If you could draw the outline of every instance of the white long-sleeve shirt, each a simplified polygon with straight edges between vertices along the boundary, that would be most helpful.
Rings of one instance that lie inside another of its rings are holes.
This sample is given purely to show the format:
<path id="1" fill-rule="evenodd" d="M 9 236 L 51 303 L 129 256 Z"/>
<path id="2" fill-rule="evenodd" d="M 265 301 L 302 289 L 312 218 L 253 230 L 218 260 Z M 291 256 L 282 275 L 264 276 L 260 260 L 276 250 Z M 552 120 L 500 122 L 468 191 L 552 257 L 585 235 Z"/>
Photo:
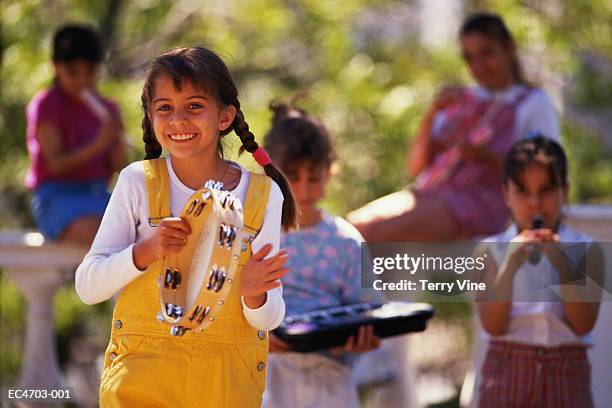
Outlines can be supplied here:
<path id="1" fill-rule="evenodd" d="M 76 271 L 75 285 L 77 293 L 84 303 L 93 304 L 106 301 L 119 292 L 128 284 L 148 270 L 141 271 L 135 266 L 133 258 L 133 248 L 135 244 L 149 238 L 155 231 L 148 223 L 149 207 L 144 174 L 144 166 L 139 161 L 122 169 L 102 221 L 91 248 Z M 279 249 L 283 195 L 277 184 L 272 182 L 270 193 L 261 230 L 252 243 L 252 251 L 256 252 L 269 242 L 273 246 L 268 257 L 275 255 Z M 267 301 L 258 309 L 251 309 L 243 302 L 243 313 L 250 325 L 259 330 L 271 330 L 279 325 L 284 317 L 285 305 L 282 296 L 282 287 L 267 291 Z M 166 158 L 170 182 L 170 208 L 174 216 L 180 215 L 185 203 L 195 191 L 184 185 L 176 175 L 172 167 L 170 158 Z M 239 184 L 231 192 L 244 203 L 246 196 L 250 173 L 236 163 L 231 163 L 241 170 L 241 178 Z"/>
<path id="2" fill-rule="evenodd" d="M 516 273 L 513 282 L 513 300 L 510 313 L 509 325 L 506 333 L 494 338 L 526 344 L 553 347 L 571 344 L 579 344 L 592 345 L 591 334 L 577 336 L 567 322 L 563 305 L 558 292 L 560 283 L 558 273 L 548 258 L 543 255 L 536 265 L 525 262 Z M 508 243 L 520 233 L 515 223 L 505 231 L 484 240 L 492 244 L 488 247 L 497 265 L 502 265 L 508 245 Z M 573 242 L 588 245 L 594 241 L 592 237 L 571 228 L 565 224 L 561 224 L 558 230 L 560 241 L 566 243 Z M 529 297 L 537 299 L 533 301 L 524 301 Z M 490 337 L 484 332 L 485 337 Z"/>

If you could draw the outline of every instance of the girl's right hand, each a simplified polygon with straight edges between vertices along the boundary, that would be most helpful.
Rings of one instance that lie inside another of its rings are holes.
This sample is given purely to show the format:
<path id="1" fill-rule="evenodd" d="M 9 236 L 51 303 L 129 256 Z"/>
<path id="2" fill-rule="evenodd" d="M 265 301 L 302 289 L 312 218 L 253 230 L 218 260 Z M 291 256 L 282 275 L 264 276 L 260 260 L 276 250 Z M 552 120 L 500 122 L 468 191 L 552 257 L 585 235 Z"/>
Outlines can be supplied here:
<path id="1" fill-rule="evenodd" d="M 180 218 L 176 217 L 169 217 L 161 220 L 156 228 L 152 236 L 142 241 L 134 246 L 133 255 L 135 265 L 138 269 L 143 270 L 158 259 L 171 254 L 180 252 L 187 242 L 188 237 L 192 232 L 187 222 Z"/>

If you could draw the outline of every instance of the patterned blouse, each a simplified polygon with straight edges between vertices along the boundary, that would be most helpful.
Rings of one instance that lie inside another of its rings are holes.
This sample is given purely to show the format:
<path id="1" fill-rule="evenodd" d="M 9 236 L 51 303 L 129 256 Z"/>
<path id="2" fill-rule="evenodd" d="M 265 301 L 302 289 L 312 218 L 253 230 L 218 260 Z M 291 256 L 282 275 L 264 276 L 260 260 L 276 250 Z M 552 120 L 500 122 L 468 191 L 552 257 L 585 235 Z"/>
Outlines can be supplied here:
<path id="1" fill-rule="evenodd" d="M 286 249 L 290 257 L 286 265 L 292 270 L 283 279 L 283 295 L 286 305 L 286 316 L 329 307 L 376 300 L 376 296 L 371 289 L 361 289 L 360 282 L 361 252 L 360 245 L 364 240 L 356 229 L 344 219 L 332 216 L 324 212 L 322 221 L 315 225 L 298 231 L 282 235 L 280 247 Z"/>

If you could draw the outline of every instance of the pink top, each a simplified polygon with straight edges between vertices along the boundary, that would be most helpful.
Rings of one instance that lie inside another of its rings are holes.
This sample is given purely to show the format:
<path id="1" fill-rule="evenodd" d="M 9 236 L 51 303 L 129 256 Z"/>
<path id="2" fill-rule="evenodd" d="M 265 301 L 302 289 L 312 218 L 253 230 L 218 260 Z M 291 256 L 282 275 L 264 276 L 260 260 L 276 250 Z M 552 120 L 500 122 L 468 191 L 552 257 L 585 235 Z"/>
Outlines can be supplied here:
<path id="1" fill-rule="evenodd" d="M 26 108 L 27 126 L 26 142 L 31 161 L 25 180 L 26 188 L 35 189 L 46 181 L 85 181 L 99 179 L 108 179 L 111 175 L 108 158 L 110 150 L 94 157 L 85 165 L 78 169 L 62 174 L 53 174 L 49 169 L 43 156 L 40 144 L 36 137 L 37 129 L 41 123 L 46 122 L 55 125 L 61 133 L 65 151 L 73 151 L 86 145 L 94 140 L 101 126 L 101 122 L 92 110 L 85 105 L 82 101 L 71 97 L 61 91 L 59 87 L 55 86 L 38 92 L 29 103 Z M 108 109 L 117 112 L 116 105 L 103 97 L 96 95 Z"/>
<path id="2" fill-rule="evenodd" d="M 501 173 L 496 173 L 483 163 L 462 160 L 460 151 L 457 145 L 461 142 L 479 146 L 485 146 L 501 160 L 517 139 L 526 135 L 517 134 L 517 129 L 525 126 L 517 126 L 516 111 L 535 90 L 527 86 L 517 85 L 508 91 L 495 95 L 481 95 L 475 90 L 467 88 L 462 97 L 443 112 L 446 119 L 432 134 L 435 139 L 449 147 L 436 155 L 432 164 L 419 174 L 416 181 L 415 192 L 423 194 L 434 194 L 441 197 L 460 225 L 466 238 L 469 237 L 498 232 L 506 223 L 509 215 L 503 198 Z M 540 130 L 538 121 L 533 122 L 528 130 Z"/>

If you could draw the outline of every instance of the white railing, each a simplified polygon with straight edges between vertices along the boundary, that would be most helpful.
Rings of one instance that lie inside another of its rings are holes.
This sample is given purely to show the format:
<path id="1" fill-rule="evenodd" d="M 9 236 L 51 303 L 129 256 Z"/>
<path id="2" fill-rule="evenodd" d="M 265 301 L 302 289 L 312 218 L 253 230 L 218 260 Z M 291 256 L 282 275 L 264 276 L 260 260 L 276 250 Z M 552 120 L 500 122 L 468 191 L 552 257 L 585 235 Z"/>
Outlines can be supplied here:
<path id="1" fill-rule="evenodd" d="M 0 231 L 0 266 L 17 285 L 25 296 L 27 303 L 26 328 L 23 356 L 23 364 L 20 375 L 15 387 L 22 389 L 64 389 L 66 384 L 58 363 L 57 352 L 53 331 L 54 321 L 53 298 L 58 289 L 74 278 L 74 271 L 86 252 L 85 248 L 46 242 L 40 233 L 20 231 Z M 21 402 L 20 406 L 34 406 Z"/>

